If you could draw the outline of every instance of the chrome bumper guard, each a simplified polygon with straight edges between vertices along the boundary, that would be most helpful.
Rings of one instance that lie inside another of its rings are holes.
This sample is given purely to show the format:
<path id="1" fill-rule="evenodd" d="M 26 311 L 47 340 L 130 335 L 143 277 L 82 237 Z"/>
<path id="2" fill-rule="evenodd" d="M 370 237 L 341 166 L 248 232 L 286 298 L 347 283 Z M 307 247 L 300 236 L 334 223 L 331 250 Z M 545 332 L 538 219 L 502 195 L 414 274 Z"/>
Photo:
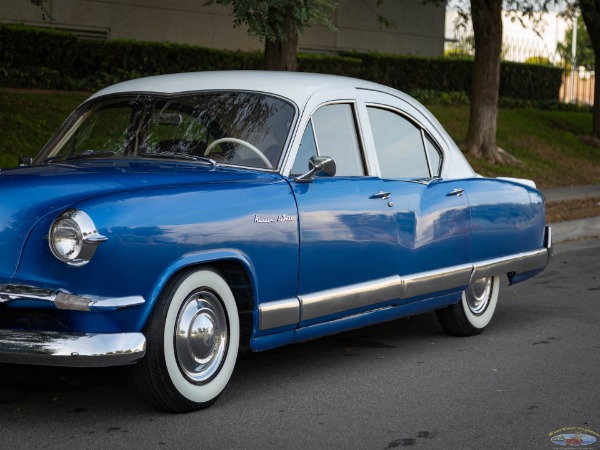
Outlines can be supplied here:
<path id="1" fill-rule="evenodd" d="M 553 258 L 554 251 L 553 253 L 552 238 L 552 231 L 551 226 L 547 225 L 545 228 L 545 231 L 544 246 L 548 251 L 548 263 L 550 259 L 552 256 Z"/>
<path id="2" fill-rule="evenodd" d="M 128 307 L 144 304 L 146 300 L 141 296 L 115 297 L 105 297 L 82 295 L 75 295 L 61 289 L 49 289 L 33 286 L 17 284 L 0 284 L 0 302 L 10 306 L 24 301 L 31 302 L 37 302 L 42 305 L 64 310 L 91 311 L 99 312 L 104 311 L 112 311 Z"/>
<path id="3" fill-rule="evenodd" d="M 132 364 L 143 357 L 146 351 L 146 339 L 142 333 L 86 334 L 78 334 L 54 332 L 0 330 L 0 362 L 22 364 L 75 367 L 96 367 L 115 366 Z"/>

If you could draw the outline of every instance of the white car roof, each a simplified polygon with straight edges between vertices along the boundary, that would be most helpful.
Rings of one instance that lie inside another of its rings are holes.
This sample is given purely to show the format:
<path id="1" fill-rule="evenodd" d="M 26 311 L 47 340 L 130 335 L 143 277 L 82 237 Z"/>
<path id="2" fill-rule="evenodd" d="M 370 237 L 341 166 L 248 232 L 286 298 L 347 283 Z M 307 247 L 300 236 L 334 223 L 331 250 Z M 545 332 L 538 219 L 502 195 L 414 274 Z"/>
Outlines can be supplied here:
<path id="1" fill-rule="evenodd" d="M 126 81 L 108 87 L 94 94 L 91 98 L 103 95 L 131 92 L 180 93 L 204 90 L 238 90 L 270 93 L 290 99 L 300 106 L 315 92 L 328 87 L 348 87 L 378 90 L 384 92 L 393 91 L 396 95 L 400 92 L 376 83 L 342 76 L 296 72 L 260 71 L 212 71 L 154 76 Z"/>

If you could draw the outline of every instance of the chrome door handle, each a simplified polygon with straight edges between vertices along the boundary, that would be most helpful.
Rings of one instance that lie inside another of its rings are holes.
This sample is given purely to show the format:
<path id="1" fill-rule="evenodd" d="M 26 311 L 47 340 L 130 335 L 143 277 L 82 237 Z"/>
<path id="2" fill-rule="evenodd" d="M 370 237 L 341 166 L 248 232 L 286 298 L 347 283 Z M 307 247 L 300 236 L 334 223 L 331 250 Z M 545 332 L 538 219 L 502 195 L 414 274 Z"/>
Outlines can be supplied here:
<path id="1" fill-rule="evenodd" d="M 464 189 L 463 189 L 458 188 L 454 189 L 446 195 L 449 196 L 457 196 L 459 197 L 463 195 L 464 191 Z"/>
<path id="2" fill-rule="evenodd" d="M 391 194 L 390 192 L 383 192 L 381 191 L 380 193 L 374 194 L 369 197 L 371 199 L 385 199 L 383 200 L 389 199 L 389 198 Z"/>

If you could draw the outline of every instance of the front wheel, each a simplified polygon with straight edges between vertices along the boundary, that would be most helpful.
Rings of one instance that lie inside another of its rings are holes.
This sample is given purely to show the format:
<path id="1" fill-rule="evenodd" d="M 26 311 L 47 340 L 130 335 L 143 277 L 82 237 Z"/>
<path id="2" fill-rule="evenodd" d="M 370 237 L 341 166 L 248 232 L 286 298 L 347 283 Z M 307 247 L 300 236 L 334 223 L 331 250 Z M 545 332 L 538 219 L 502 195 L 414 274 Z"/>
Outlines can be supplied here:
<path id="1" fill-rule="evenodd" d="M 442 309 L 436 311 L 436 314 L 443 329 L 449 334 L 457 336 L 470 336 L 480 334 L 490 322 L 493 316 L 497 303 L 500 285 L 500 280 L 499 276 L 481 278 L 472 282 L 463 293 L 460 302 Z"/>
<path id="2" fill-rule="evenodd" d="M 224 279 L 210 268 L 184 272 L 175 277 L 167 286 L 158 301 L 146 327 L 147 351 L 146 355 L 133 370 L 134 379 L 141 392 L 159 409 L 170 412 L 181 413 L 206 408 L 216 401 L 228 382 L 233 371 L 237 357 L 240 336 L 238 310 L 231 290 Z"/>

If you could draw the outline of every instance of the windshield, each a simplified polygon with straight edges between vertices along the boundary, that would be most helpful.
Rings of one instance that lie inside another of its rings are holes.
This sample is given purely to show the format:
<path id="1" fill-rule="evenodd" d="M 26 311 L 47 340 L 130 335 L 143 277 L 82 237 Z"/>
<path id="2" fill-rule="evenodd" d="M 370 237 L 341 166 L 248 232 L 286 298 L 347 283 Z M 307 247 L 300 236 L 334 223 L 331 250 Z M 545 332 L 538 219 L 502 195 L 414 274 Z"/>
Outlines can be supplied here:
<path id="1" fill-rule="evenodd" d="M 209 158 L 219 163 L 269 169 L 277 167 L 295 114 L 293 106 L 281 99 L 263 94 L 240 92 L 218 92 L 175 96 L 142 95 L 113 97 L 90 102 L 72 122 L 55 143 L 38 156 L 36 163 L 65 161 L 86 158 L 171 158 L 196 159 Z"/>

